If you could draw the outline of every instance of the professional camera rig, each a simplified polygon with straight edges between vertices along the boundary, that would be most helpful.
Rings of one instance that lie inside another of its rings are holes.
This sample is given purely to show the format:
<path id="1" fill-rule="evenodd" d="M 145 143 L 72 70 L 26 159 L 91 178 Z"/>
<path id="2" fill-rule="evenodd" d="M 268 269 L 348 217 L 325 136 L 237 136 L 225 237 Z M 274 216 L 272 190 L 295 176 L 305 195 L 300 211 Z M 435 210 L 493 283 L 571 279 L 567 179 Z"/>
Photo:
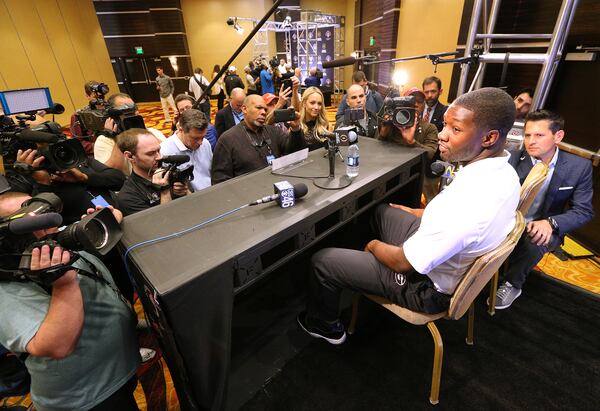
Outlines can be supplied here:
<path id="1" fill-rule="evenodd" d="M 391 119 L 394 125 L 404 127 L 410 127 L 416 122 L 416 100 L 414 96 L 405 96 L 403 97 L 386 97 L 384 101 L 384 119 Z"/>
<path id="2" fill-rule="evenodd" d="M 194 179 L 193 171 L 195 166 L 191 165 L 181 168 L 177 168 L 182 164 L 189 162 L 191 158 L 187 155 L 172 155 L 170 156 L 165 156 L 158 161 L 158 167 L 165 169 L 164 174 L 170 171 L 169 178 L 169 186 L 173 187 L 173 183 L 180 182 L 184 184 Z"/>

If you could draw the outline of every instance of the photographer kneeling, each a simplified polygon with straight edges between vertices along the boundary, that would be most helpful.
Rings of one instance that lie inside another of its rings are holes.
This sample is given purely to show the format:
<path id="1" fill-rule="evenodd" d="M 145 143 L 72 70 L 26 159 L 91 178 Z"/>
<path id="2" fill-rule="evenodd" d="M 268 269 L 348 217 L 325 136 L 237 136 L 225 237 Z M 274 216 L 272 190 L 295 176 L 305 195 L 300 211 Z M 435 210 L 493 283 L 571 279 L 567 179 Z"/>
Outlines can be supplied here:
<path id="1" fill-rule="evenodd" d="M 117 146 L 132 166 L 132 171 L 119 193 L 117 199 L 118 207 L 125 216 L 141 211 L 160 204 L 164 204 L 175 198 L 187 195 L 189 191 L 186 185 L 180 182 L 171 183 L 169 179 L 171 172 L 157 167 L 160 159 L 160 145 L 157 139 L 147 130 L 134 128 L 117 135 Z"/>
<path id="2" fill-rule="evenodd" d="M 14 352 L 28 354 L 25 364 L 31 376 L 31 398 L 37 410 L 138 410 L 133 394 L 136 384 L 135 374 L 139 361 L 135 329 L 135 314 L 116 290 L 109 272 L 99 259 L 88 253 L 81 251 L 76 254 L 56 246 L 52 250 L 48 244 L 32 249 L 25 279 L 0 281 L 0 344 Z M 23 202 L 31 198 L 26 194 L 10 192 L 0 195 L 0 217 L 6 217 L 18 211 Z M 56 229 L 43 229 L 27 234 L 30 246 Z M 24 235 L 20 235 L 19 239 L 3 242 L 3 248 L 21 241 Z M 4 272 L 3 276 L 10 272 L 4 264 L 11 257 L 4 254 L 2 259 Z M 118 222 L 123 217 L 117 210 L 111 210 Z M 33 278 L 45 278 L 50 280 L 38 282 Z"/>

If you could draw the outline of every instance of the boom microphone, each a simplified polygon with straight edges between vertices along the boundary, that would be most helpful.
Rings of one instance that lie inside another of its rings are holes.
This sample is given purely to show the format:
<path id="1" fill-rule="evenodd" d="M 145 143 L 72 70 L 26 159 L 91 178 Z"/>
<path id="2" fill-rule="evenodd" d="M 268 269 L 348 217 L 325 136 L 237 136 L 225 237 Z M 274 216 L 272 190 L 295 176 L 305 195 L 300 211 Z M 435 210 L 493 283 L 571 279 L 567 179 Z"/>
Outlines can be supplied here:
<path id="1" fill-rule="evenodd" d="M 170 156 L 165 156 L 158 160 L 159 164 L 165 163 L 172 164 L 182 164 L 187 162 L 191 160 L 190 159 L 189 155 L 168 155 Z"/>
<path id="2" fill-rule="evenodd" d="M 54 143 L 58 142 L 59 138 L 55 134 L 45 132 L 28 129 L 24 129 L 17 132 L 0 132 L 1 136 L 11 137 L 15 137 L 19 139 L 31 142 L 38 143 Z"/>
<path id="3" fill-rule="evenodd" d="M 252 206 L 262 204 L 273 201 L 277 201 L 281 208 L 287 208 L 295 205 L 295 199 L 301 198 L 307 194 L 309 188 L 303 183 L 299 183 L 292 185 L 286 181 L 274 183 L 274 188 L 275 194 L 258 199 L 248 204 Z"/>
<path id="4" fill-rule="evenodd" d="M 60 214 L 56 213 L 48 213 L 34 216 L 27 216 L 0 224 L 0 230 L 4 231 L 5 230 L 17 235 L 30 233 L 34 231 L 60 226 L 63 220 Z"/>
<path id="5" fill-rule="evenodd" d="M 349 56 L 351 57 L 344 57 L 339 59 L 335 59 L 330 61 L 324 61 L 322 64 L 323 69 L 338 67 L 352 65 L 358 60 L 354 57 Z"/>

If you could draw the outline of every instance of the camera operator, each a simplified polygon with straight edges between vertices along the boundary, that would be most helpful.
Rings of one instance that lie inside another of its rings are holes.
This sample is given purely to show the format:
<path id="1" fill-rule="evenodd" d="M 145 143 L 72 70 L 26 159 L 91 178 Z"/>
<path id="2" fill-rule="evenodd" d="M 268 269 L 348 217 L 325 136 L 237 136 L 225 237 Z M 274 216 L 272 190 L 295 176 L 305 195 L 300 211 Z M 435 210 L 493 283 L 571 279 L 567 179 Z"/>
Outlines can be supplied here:
<path id="1" fill-rule="evenodd" d="M 362 110 L 364 114 L 362 118 L 354 122 L 353 123 L 359 127 L 358 134 L 362 136 L 375 137 L 378 127 L 378 120 L 376 114 L 367 110 L 366 107 L 366 96 L 363 88 L 359 84 L 354 84 L 347 89 L 346 95 L 349 109 Z M 351 124 L 346 124 L 345 116 L 339 119 L 336 123 L 336 128 Z"/>
<path id="2" fill-rule="evenodd" d="M 94 158 L 109 167 L 122 171 L 125 175 L 129 175 L 131 171 L 130 165 L 127 160 L 117 146 L 115 142 L 115 138 L 118 133 L 125 131 L 119 128 L 115 120 L 110 117 L 106 119 L 104 126 L 105 130 L 102 134 L 98 136 L 94 145 Z M 135 106 L 134 102 L 130 96 L 124 93 L 116 93 L 107 98 L 108 106 L 112 108 L 118 108 L 126 106 Z M 159 130 L 152 128 L 146 128 L 150 133 L 155 136 L 159 143 L 167 139 Z M 136 109 L 135 113 L 140 114 Z"/>
<path id="3" fill-rule="evenodd" d="M 13 352 L 27 354 L 25 364 L 31 376 L 31 395 L 33 403 L 38 410 L 138 410 L 133 393 L 136 386 L 135 374 L 140 361 L 135 331 L 135 313 L 116 290 L 110 274 L 101 261 L 91 254 L 81 251 L 79 259 L 47 289 L 32 281 L 0 281 L 0 343 Z M 29 269 L 42 270 L 62 264 L 68 266 L 72 254 L 58 246 L 51 250 L 48 245 L 33 249 Z M 24 201 L 30 198 L 27 194 L 10 192 L 0 195 L 0 217 L 6 217 L 19 209 Z M 51 230 L 37 230 L 32 234 L 40 240 Z M 123 218 L 119 211 L 113 209 L 113 214 L 118 221 Z"/>
<path id="4" fill-rule="evenodd" d="M 78 220 L 85 211 L 96 204 L 108 205 L 114 203 L 110 191 L 116 191 L 120 190 L 125 180 L 124 174 L 118 170 L 108 167 L 92 158 L 87 158 L 85 163 L 62 172 L 51 172 L 39 168 L 46 157 L 37 155 L 37 150 L 28 149 L 24 151 L 18 149 L 16 163 L 23 163 L 33 168 L 30 177 L 35 181 L 33 192 L 50 192 L 56 194 L 62 201 L 64 206 L 61 214 L 66 225 Z"/>
<path id="5" fill-rule="evenodd" d="M 71 116 L 70 123 L 70 129 L 71 135 L 75 138 L 79 138 L 87 156 L 93 156 L 94 152 L 94 143 L 96 139 L 93 130 L 83 129 L 76 112 Z M 102 86 L 105 86 L 107 91 L 109 90 L 105 85 L 94 80 L 85 83 L 84 87 L 85 95 L 90 104 L 77 111 L 94 110 L 104 110 L 106 103 L 104 100 L 104 95 L 102 92 Z"/>
<path id="6" fill-rule="evenodd" d="M 321 86 L 321 78 L 317 75 L 318 71 L 317 67 L 311 67 L 309 71 L 309 76 L 305 79 L 304 84 L 308 87 L 313 86 L 317 87 Z"/>
<path id="7" fill-rule="evenodd" d="M 164 204 L 177 197 L 183 196 L 189 193 L 188 187 L 179 182 L 174 183 L 172 188 L 169 184 L 169 172 L 165 173 L 163 169 L 157 169 L 157 165 L 160 158 L 160 145 L 157 139 L 147 130 L 133 128 L 118 135 L 117 140 L 118 148 L 123 152 L 125 157 L 132 164 L 132 171 L 119 193 L 117 197 L 118 208 L 122 211 L 125 216 L 141 211 L 160 204 Z"/>
<path id="8" fill-rule="evenodd" d="M 416 117 L 412 126 L 408 127 L 396 126 L 385 114 L 377 134 L 377 139 L 392 141 L 403 146 L 414 147 L 420 148 L 426 151 L 428 162 L 426 166 L 428 169 L 438 146 L 438 132 L 436 127 L 431 123 L 424 123 L 421 118 L 425 103 L 425 95 L 420 89 L 413 87 L 404 93 L 404 96 L 415 96 L 415 105 Z M 439 177 L 432 177 L 426 176 L 423 186 L 423 192 L 428 202 L 438 193 L 437 186 L 439 182 Z"/>
<path id="9" fill-rule="evenodd" d="M 201 111 L 193 109 L 189 109 L 184 111 L 181 115 L 177 125 L 177 132 L 172 136 L 160 145 L 160 153 L 162 157 L 173 155 L 186 155 L 190 157 L 189 161 L 178 166 L 178 169 L 183 170 L 189 166 L 193 166 L 193 179 L 188 183 L 194 191 L 199 191 L 211 185 L 211 176 L 210 172 L 212 160 L 212 149 L 209 141 L 205 140 L 204 138 L 208 130 L 208 121 L 205 115 Z"/>

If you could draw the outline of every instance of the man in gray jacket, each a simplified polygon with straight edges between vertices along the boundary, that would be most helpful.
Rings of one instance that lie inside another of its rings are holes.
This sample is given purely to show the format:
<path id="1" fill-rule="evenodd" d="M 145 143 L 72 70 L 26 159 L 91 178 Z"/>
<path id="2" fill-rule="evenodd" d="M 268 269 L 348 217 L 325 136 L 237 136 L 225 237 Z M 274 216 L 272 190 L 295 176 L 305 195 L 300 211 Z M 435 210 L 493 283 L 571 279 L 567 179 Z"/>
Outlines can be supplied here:
<path id="1" fill-rule="evenodd" d="M 173 109 L 174 113 L 178 113 L 173 99 L 174 87 L 173 83 L 171 79 L 168 75 L 164 74 L 163 68 L 159 66 L 155 68 L 158 75 L 156 78 L 156 87 L 159 91 L 161 103 L 166 121 L 170 123 L 171 119 L 168 105 Z"/>

